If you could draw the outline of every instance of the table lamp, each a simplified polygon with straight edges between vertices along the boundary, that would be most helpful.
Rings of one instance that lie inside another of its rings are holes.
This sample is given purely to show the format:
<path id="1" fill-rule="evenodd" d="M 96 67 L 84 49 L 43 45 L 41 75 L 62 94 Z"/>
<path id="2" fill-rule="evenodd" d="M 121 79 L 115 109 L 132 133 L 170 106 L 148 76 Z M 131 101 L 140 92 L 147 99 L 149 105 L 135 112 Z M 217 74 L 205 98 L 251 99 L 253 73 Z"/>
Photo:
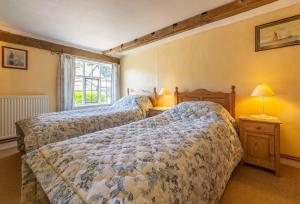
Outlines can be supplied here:
<path id="1" fill-rule="evenodd" d="M 258 84 L 251 94 L 251 96 L 260 97 L 262 98 L 262 114 L 256 115 L 251 115 L 254 117 L 262 119 L 273 119 L 277 117 L 275 117 L 266 115 L 264 112 L 265 107 L 264 102 L 264 98 L 266 97 L 270 97 L 275 95 L 275 93 L 273 91 L 268 85 L 264 84 L 260 84 L 259 86 Z"/>
<path id="2" fill-rule="evenodd" d="M 170 93 L 169 89 L 165 88 L 161 88 L 159 94 L 160 95 L 169 95 Z"/>
<path id="3" fill-rule="evenodd" d="M 166 97 L 163 96 L 170 95 L 170 92 L 168 88 L 161 88 L 159 92 L 159 96 L 160 95 L 162 99 Z M 168 110 L 166 109 L 171 108 L 166 106 L 161 106 L 160 109 L 163 110 Z"/>

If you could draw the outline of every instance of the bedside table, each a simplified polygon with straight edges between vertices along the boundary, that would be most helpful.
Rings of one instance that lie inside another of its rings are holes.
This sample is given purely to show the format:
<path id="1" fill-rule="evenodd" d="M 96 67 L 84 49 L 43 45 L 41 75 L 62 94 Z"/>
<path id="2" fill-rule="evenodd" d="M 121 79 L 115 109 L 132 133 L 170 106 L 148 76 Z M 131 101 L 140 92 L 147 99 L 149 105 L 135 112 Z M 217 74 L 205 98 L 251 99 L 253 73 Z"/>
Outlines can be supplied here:
<path id="1" fill-rule="evenodd" d="M 250 116 L 243 116 L 239 118 L 239 135 L 244 151 L 244 155 L 243 162 L 266 168 L 275 171 L 276 176 L 279 176 L 280 160 L 280 125 L 281 123 L 279 119 L 261 119 Z"/>
<path id="2" fill-rule="evenodd" d="M 165 111 L 170 109 L 172 107 L 151 107 L 153 108 L 149 108 L 149 110 L 147 116 L 150 117 L 160 114 Z"/>

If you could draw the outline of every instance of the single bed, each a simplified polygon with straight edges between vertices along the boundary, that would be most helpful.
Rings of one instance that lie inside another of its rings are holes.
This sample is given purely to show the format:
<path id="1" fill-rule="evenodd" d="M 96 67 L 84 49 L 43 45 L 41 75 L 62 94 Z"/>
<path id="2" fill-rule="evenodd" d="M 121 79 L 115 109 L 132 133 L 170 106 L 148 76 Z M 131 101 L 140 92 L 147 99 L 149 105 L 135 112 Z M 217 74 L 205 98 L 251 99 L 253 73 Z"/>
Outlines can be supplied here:
<path id="1" fill-rule="evenodd" d="M 112 203 L 116 204 L 127 203 L 218 203 L 232 172 L 242 157 L 243 151 L 234 126 L 232 103 L 234 103 L 234 88 L 231 93 L 211 92 L 202 89 L 191 92 L 179 92 L 176 88 L 176 99 L 179 104 L 173 108 L 159 115 L 118 127 L 112 128 L 44 146 L 23 156 L 22 160 L 22 203 L 83 203 Z M 205 99 L 210 101 L 198 101 Z"/>
<path id="2" fill-rule="evenodd" d="M 156 100 L 157 94 L 155 88 L 152 97 L 150 93 L 143 90 L 138 92 L 133 90 L 127 95 L 110 106 L 106 106 L 69 111 L 48 113 L 39 115 L 16 122 L 17 137 L 18 149 L 23 153 L 31 151 L 44 145 L 60 141 L 89 133 L 130 123 L 145 118 L 148 110 Z"/>

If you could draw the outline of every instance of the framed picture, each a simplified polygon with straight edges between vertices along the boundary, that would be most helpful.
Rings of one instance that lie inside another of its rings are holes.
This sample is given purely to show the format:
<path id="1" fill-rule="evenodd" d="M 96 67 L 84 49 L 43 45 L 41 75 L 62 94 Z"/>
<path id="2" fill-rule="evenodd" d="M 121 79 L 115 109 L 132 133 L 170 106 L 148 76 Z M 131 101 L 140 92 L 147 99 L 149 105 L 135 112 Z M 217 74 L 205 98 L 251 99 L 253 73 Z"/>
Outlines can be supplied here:
<path id="1" fill-rule="evenodd" d="M 296 15 L 291 17 L 280 20 L 273 22 L 257 26 L 255 30 L 256 34 L 256 52 L 266 50 L 284 47 L 296 45 L 300 45 L 300 15 Z"/>
<path id="2" fill-rule="evenodd" d="M 11 68 L 18 69 L 27 70 L 28 60 L 28 54 L 27 50 L 23 50 L 9 47 L 2 46 L 2 67 L 5 68 Z"/>

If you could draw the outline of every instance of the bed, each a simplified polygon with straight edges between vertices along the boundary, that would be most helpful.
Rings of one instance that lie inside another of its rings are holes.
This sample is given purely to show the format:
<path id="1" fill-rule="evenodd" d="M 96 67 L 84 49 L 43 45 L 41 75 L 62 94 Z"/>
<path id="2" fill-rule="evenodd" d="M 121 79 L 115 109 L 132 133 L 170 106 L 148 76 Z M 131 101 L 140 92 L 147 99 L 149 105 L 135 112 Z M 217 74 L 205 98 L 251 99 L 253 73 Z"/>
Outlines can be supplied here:
<path id="1" fill-rule="evenodd" d="M 234 126 L 235 121 L 233 118 L 234 88 L 231 93 L 213 92 L 201 89 L 191 92 L 180 92 L 176 89 L 176 100 L 179 105 L 156 116 L 121 126 L 66 140 L 61 142 L 49 144 L 28 153 L 22 157 L 22 203 L 91 203 L 111 203 L 116 204 L 129 203 L 218 203 L 232 172 L 241 159 L 243 151 Z"/>
<path id="2" fill-rule="evenodd" d="M 114 105 L 75 110 L 69 111 L 48 113 L 39 115 L 16 122 L 17 140 L 19 150 L 23 153 L 31 151 L 44 145 L 60 141 L 93 132 L 122 125 L 145 118 L 146 117 L 146 113 L 155 101 L 157 96 L 156 89 L 154 89 L 153 96 L 149 96 L 149 93 L 143 90 L 138 92 L 133 90 L 126 96 L 113 104 Z"/>

